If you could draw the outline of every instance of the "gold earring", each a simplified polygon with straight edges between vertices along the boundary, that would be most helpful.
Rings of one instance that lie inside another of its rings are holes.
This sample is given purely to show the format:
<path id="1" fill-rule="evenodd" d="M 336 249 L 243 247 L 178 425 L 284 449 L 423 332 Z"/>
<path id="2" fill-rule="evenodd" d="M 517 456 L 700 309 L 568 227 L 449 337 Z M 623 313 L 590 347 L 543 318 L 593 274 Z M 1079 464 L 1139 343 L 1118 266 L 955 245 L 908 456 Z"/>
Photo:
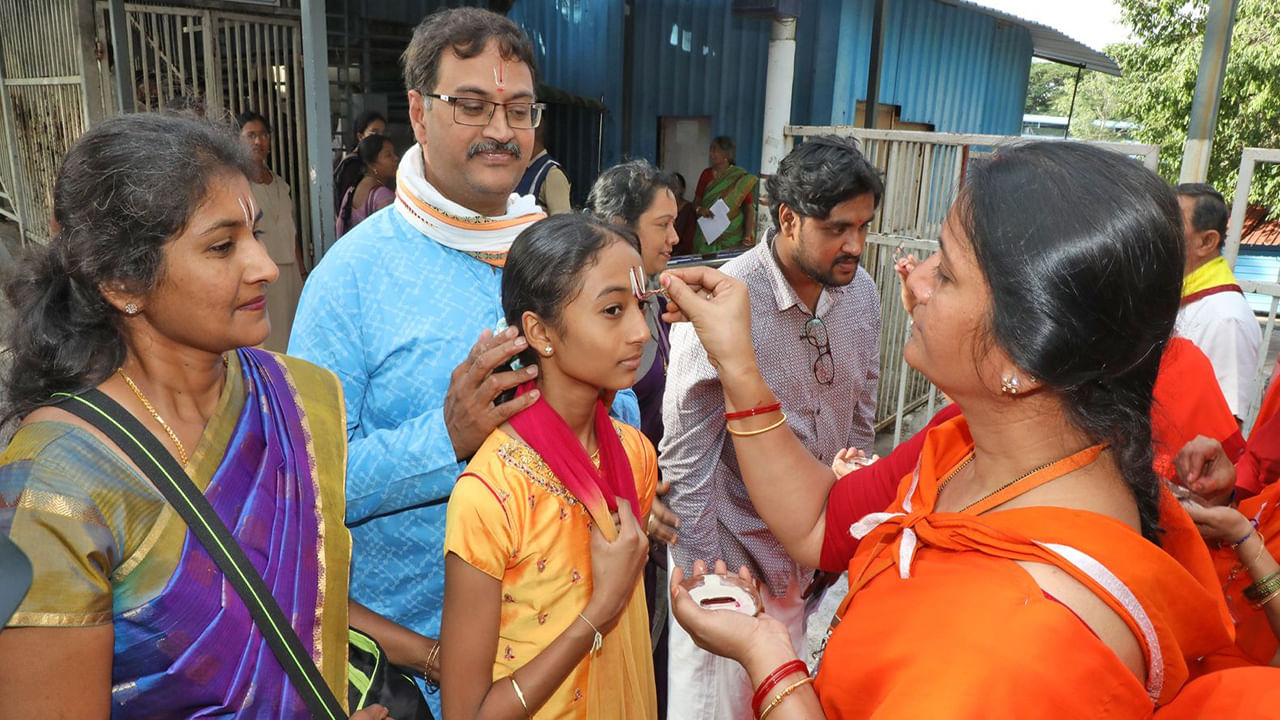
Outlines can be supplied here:
<path id="1" fill-rule="evenodd" d="M 1001 386 L 1001 393 L 1012 396 L 1018 394 L 1020 387 L 1020 381 L 1018 376 L 1014 375 L 1002 379 Z"/>
<path id="2" fill-rule="evenodd" d="M 132 302 L 127 302 L 123 309 L 126 315 L 133 316 L 138 314 L 139 310 L 138 306 Z"/>

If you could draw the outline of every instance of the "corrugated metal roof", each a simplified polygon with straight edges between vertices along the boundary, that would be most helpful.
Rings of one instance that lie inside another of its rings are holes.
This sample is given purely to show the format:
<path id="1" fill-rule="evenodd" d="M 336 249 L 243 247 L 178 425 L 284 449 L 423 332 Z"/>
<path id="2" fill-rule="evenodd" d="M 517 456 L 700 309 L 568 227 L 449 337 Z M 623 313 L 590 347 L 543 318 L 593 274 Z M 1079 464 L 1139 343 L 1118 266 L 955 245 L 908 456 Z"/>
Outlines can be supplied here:
<path id="1" fill-rule="evenodd" d="M 1262 246 L 1276 248 L 1280 248 L 1280 219 L 1270 218 L 1268 209 L 1260 206 L 1249 206 L 1246 210 L 1246 215 L 1243 225 L 1244 234 L 1241 240 L 1241 245 Z"/>
<path id="2" fill-rule="evenodd" d="M 1021 25 L 1030 32 L 1035 55 L 1051 60 L 1075 66 L 1079 66 L 1117 76 L 1121 74 L 1119 66 L 1107 55 L 1049 26 L 967 0 L 932 0 L 937 3 L 962 7 L 986 14 L 997 19 Z"/>

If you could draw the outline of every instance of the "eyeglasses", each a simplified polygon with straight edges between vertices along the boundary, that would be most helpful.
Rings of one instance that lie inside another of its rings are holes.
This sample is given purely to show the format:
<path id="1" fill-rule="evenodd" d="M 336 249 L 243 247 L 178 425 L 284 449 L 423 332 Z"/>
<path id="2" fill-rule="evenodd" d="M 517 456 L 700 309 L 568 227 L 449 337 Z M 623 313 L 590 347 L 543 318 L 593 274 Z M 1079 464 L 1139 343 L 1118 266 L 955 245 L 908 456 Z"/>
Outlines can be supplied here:
<path id="1" fill-rule="evenodd" d="M 830 385 L 834 383 L 834 363 L 827 330 L 825 323 L 821 318 L 815 316 L 805 323 L 803 339 L 818 350 L 818 355 L 812 368 L 815 379 L 819 384 Z"/>
<path id="2" fill-rule="evenodd" d="M 462 125 L 483 127 L 490 123 L 497 107 L 503 107 L 507 123 L 510 127 L 520 129 L 533 129 L 539 125 L 546 104 L 525 102 L 501 103 L 475 98 L 460 97 L 433 93 L 423 93 L 424 96 L 438 99 L 452 105 L 454 122 Z"/>

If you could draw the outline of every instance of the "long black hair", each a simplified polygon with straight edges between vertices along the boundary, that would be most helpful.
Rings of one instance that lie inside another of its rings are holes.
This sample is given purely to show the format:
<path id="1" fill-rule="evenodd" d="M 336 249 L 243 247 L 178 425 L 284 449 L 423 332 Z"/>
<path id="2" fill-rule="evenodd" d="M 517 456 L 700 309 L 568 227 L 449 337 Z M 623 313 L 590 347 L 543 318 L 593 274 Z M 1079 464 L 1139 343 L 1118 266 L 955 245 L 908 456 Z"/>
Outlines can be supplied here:
<path id="1" fill-rule="evenodd" d="M 246 125 L 252 122 L 256 121 L 261 123 L 268 134 L 272 132 L 270 124 L 264 115 L 254 110 L 246 110 L 235 116 L 235 120 L 238 130 L 243 130 Z"/>
<path id="2" fill-rule="evenodd" d="M 375 121 L 380 121 L 385 125 L 388 123 L 386 117 L 380 112 L 376 110 L 366 110 L 356 117 L 353 127 L 353 139 L 355 139 L 358 146 L 358 141 L 369 125 Z"/>
<path id="3" fill-rule="evenodd" d="M 507 325 L 522 329 L 522 314 L 527 311 L 533 312 L 552 327 L 563 329 L 560 324 L 563 308 L 577 296 L 583 285 L 583 272 L 595 263 L 600 252 L 614 242 L 624 242 L 640 253 L 640 243 L 634 231 L 627 227 L 609 224 L 585 214 L 567 213 L 549 217 L 530 226 L 520 233 L 511 246 L 504 268 L 501 285 L 503 311 Z M 519 358 L 526 365 L 536 364 L 538 355 L 532 348 L 527 348 Z"/>
<path id="4" fill-rule="evenodd" d="M 337 211 L 340 215 L 349 216 L 351 209 L 351 203 L 342 203 L 348 191 L 359 184 L 370 166 L 375 162 L 385 146 L 393 141 L 381 134 L 370 134 L 360 141 L 353 156 L 343 160 L 335 173 L 335 198 L 338 202 Z M 385 179 L 381 179 L 385 184 Z"/>
<path id="5" fill-rule="evenodd" d="M 1077 143 L 1038 142 L 1001 149 L 990 161 L 974 165 L 958 198 L 959 217 L 992 293 L 991 337 L 1015 362 L 1063 399 L 1069 421 L 1094 441 L 1109 443 L 1120 469 L 1137 502 L 1143 535 L 1158 542 L 1158 479 L 1154 471 L 1151 428 L 1152 394 L 1163 351 L 1172 332 L 1181 297 L 1183 244 L 1180 208 L 1174 192 L 1161 178 L 1125 156 Z"/>
<path id="6" fill-rule="evenodd" d="M 123 363 L 126 352 L 119 311 L 105 300 L 100 288 L 116 282 L 131 292 L 148 292 L 161 278 L 165 245 L 182 231 L 207 195 L 211 181 L 225 173 L 250 175 L 254 168 L 246 148 L 227 130 L 201 120 L 174 114 L 134 114 L 109 119 L 89 130 L 69 149 L 54 185 L 54 216 L 59 229 L 49 244 L 25 257 L 5 289 L 15 314 L 8 336 L 12 361 L 3 382 L 8 398 L 4 413 L 5 420 L 23 417 L 33 409 L 50 403 L 54 392 L 78 392 L 98 385 Z"/>

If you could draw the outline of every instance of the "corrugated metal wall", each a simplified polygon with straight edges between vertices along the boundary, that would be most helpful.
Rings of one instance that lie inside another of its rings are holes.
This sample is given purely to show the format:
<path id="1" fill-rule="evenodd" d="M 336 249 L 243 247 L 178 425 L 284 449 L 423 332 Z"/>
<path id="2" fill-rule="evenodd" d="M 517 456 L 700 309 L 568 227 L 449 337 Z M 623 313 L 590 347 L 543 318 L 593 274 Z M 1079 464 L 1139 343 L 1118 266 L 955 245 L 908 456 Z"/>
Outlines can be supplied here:
<path id="1" fill-rule="evenodd" d="M 983 14 L 929 0 L 897 0 L 891 3 L 886 33 L 879 102 L 899 106 L 903 121 L 931 124 L 936 131 L 993 134 L 1018 134 L 1032 52 L 1031 34 L 1024 28 L 1003 23 Z M 874 0 L 815 0 L 798 19 L 793 124 L 831 124 L 837 55 L 846 52 L 853 53 L 853 69 L 846 90 L 859 100 L 865 100 Z M 839 38 L 841 5 L 847 2 L 854 18 L 852 35 Z"/>
<path id="2" fill-rule="evenodd" d="M 729 0 L 635 0 L 631 156 L 657 160 L 659 116 L 710 115 L 713 134 L 731 134 L 738 142 L 738 163 L 753 172 L 758 170 L 770 23 L 732 15 Z M 880 102 L 901 107 L 901 120 L 929 124 L 939 131 L 1015 135 L 1019 129 L 1032 50 L 1030 33 L 1024 28 L 999 22 L 983 14 L 929 0 L 894 0 L 890 5 Z M 609 109 L 604 122 L 604 166 L 621 161 L 623 0 L 518 0 L 509 14 L 533 37 L 544 81 L 574 94 L 603 98 Z M 792 123 L 831 125 L 837 60 L 842 52 L 854 56 L 845 91 L 864 99 L 874 0 L 807 0 L 799 19 Z M 852 32 L 840 38 L 841 10 L 848 2 Z"/>
<path id="3" fill-rule="evenodd" d="M 603 133 L 603 168 L 618 162 L 621 145 L 621 126 L 619 112 L 622 102 L 623 0 L 519 0 L 508 15 L 527 32 L 535 49 L 541 82 L 580 96 L 602 100 L 606 106 Z M 551 125 L 547 142 L 550 152 L 564 156 L 573 153 L 565 146 L 574 140 L 563 132 L 567 128 Z M 584 121 L 567 129 L 572 133 L 581 133 L 582 157 L 589 156 L 588 145 L 594 147 L 599 129 Z M 579 170 L 565 166 L 574 179 L 574 195 L 585 194 L 590 177 L 575 178 Z M 556 122 L 555 114 L 549 114 L 549 121 Z"/>
<path id="4" fill-rule="evenodd" d="M 416 26 L 424 17 L 439 9 L 447 7 L 473 7 L 488 8 L 487 0 L 347 0 L 359 3 L 359 15 L 362 20 L 401 23 L 411 27 Z M 336 4 L 330 1 L 331 7 Z"/>
<path id="5" fill-rule="evenodd" d="M 737 163 L 752 172 L 759 171 L 766 71 L 770 21 L 732 15 L 728 0 L 642 0 L 637 2 L 634 23 L 634 60 L 631 155 L 657 161 L 658 155 L 659 116 L 711 116 L 711 135 L 730 135 L 737 143 Z"/>
<path id="6" fill-rule="evenodd" d="M 769 22 L 733 16 L 727 0 L 639 0 L 635 8 L 631 156 L 657 161 L 659 116 L 710 115 L 713 134 L 728 134 L 739 140 L 738 162 L 752 171 L 758 168 Z M 590 97 L 603 97 L 608 110 L 604 125 L 603 165 L 607 167 L 622 160 L 622 130 L 623 2 L 619 0 L 559 0 L 553 3 L 522 0 L 514 6 L 509 16 L 526 29 L 534 43 L 544 82 L 573 93 Z"/>

